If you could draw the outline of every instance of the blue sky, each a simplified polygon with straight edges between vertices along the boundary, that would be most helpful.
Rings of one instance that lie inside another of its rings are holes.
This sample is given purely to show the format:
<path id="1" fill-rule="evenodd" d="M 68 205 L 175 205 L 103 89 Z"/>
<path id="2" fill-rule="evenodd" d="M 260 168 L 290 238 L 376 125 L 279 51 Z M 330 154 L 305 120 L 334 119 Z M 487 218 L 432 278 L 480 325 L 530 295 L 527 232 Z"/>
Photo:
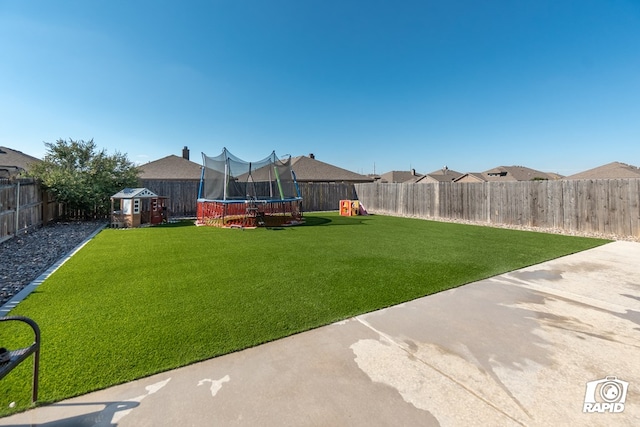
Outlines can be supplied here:
<path id="1" fill-rule="evenodd" d="M 279 156 L 314 153 L 318 159 L 362 174 L 414 168 L 423 174 L 446 166 L 461 172 L 478 172 L 500 165 L 520 165 L 567 175 L 614 161 L 640 165 L 640 0 L 508 0 L 394 1 L 358 0 L 100 1 L 0 0 L 0 144 L 41 158 L 47 152 L 44 143 L 66 138 L 91 140 L 109 152 L 126 153 L 131 161 L 143 163 L 181 152 L 188 145 L 192 160 L 201 163 L 201 152 L 214 157 L 225 147 L 247 161 L 262 159 L 274 149 Z"/>

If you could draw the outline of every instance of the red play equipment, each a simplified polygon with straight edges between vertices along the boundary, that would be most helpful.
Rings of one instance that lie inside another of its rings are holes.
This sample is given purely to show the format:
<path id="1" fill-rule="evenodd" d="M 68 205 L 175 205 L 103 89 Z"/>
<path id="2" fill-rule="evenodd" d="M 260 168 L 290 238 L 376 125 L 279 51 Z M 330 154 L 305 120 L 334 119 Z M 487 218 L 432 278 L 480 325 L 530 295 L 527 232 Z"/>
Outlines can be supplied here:
<path id="1" fill-rule="evenodd" d="M 203 168 L 197 205 L 197 224 L 224 227 L 254 228 L 260 226 L 282 226 L 299 224 L 302 220 L 302 200 L 291 164 L 290 157 L 285 160 L 279 159 L 274 152 L 266 158 L 256 162 L 247 162 L 234 156 L 225 148 L 218 157 L 208 157 L 203 153 Z"/>

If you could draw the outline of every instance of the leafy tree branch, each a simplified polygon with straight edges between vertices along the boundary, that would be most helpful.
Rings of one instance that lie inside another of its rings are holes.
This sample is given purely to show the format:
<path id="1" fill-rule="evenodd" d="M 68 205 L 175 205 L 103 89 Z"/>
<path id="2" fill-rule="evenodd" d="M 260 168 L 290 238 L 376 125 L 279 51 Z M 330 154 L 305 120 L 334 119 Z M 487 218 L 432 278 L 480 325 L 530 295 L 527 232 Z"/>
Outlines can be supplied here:
<path id="1" fill-rule="evenodd" d="M 67 209 L 81 211 L 85 217 L 107 216 L 110 206 L 110 196 L 127 187 L 135 187 L 138 180 L 139 171 L 135 165 L 129 161 L 126 155 L 118 152 L 110 155 L 103 149 L 99 150 L 93 139 L 88 141 L 80 140 L 64 140 L 60 139 L 53 143 L 45 143 L 47 152 L 42 162 L 33 165 L 30 175 L 40 180 L 44 188 L 50 191 L 60 203 L 64 203 Z"/>

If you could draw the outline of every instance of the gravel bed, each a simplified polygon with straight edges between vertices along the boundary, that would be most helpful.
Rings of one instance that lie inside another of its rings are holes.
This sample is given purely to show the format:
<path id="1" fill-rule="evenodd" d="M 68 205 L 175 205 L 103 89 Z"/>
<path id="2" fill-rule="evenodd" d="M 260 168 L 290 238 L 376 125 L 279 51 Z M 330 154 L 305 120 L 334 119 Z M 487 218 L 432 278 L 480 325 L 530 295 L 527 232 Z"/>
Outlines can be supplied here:
<path id="1" fill-rule="evenodd" d="M 58 222 L 41 227 L 33 229 L 0 243 L 0 307 L 45 271 L 81 243 L 96 230 L 104 226 L 106 222 L 86 221 L 76 222 Z"/>

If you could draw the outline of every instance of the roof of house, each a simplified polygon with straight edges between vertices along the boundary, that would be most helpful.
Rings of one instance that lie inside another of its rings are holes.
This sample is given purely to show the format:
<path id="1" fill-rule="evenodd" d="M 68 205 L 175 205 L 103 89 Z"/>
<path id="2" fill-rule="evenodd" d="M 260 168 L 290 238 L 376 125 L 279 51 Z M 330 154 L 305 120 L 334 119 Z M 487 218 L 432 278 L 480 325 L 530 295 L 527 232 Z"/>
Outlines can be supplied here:
<path id="1" fill-rule="evenodd" d="M 482 174 L 481 173 L 471 172 L 472 173 L 467 173 L 463 174 L 456 178 L 455 178 L 453 182 L 485 182 L 486 180 Z"/>
<path id="2" fill-rule="evenodd" d="M 499 166 L 480 173 L 470 173 L 462 175 L 455 180 L 457 182 L 465 180 L 470 177 L 490 182 L 495 181 L 528 181 L 536 179 L 557 179 L 558 174 L 550 174 L 540 171 L 522 166 Z"/>
<path id="3" fill-rule="evenodd" d="M 553 180 L 563 179 L 564 177 L 563 175 L 553 172 L 547 172 L 547 174 L 550 178 L 548 179 Z"/>
<path id="4" fill-rule="evenodd" d="M 24 170 L 28 170 L 30 165 L 37 162 L 42 161 L 35 157 L 28 155 L 16 150 L 11 149 L 7 147 L 0 146 L 0 176 L 12 175 L 16 175 Z"/>
<path id="5" fill-rule="evenodd" d="M 382 182 L 395 183 L 416 182 L 417 179 L 423 176 L 423 175 L 415 172 L 415 170 L 410 171 L 391 171 L 385 173 L 380 176 Z"/>
<path id="6" fill-rule="evenodd" d="M 199 180 L 201 176 L 201 165 L 181 157 L 174 155 L 170 155 L 160 159 L 144 164 L 137 167 L 141 170 L 140 179 L 184 180 Z"/>
<path id="7" fill-rule="evenodd" d="M 346 170 L 310 157 L 304 156 L 298 156 L 291 159 L 291 164 L 296 176 L 297 182 L 373 182 L 373 178 Z"/>
<path id="8" fill-rule="evenodd" d="M 620 162 L 612 162 L 607 164 L 572 175 L 566 177 L 563 179 L 609 179 L 632 178 L 640 178 L 640 168 Z"/>
<path id="9" fill-rule="evenodd" d="M 415 181 L 417 183 L 440 182 L 451 182 L 457 178 L 463 175 L 463 174 L 454 170 L 449 169 L 445 167 L 422 176 Z"/>

